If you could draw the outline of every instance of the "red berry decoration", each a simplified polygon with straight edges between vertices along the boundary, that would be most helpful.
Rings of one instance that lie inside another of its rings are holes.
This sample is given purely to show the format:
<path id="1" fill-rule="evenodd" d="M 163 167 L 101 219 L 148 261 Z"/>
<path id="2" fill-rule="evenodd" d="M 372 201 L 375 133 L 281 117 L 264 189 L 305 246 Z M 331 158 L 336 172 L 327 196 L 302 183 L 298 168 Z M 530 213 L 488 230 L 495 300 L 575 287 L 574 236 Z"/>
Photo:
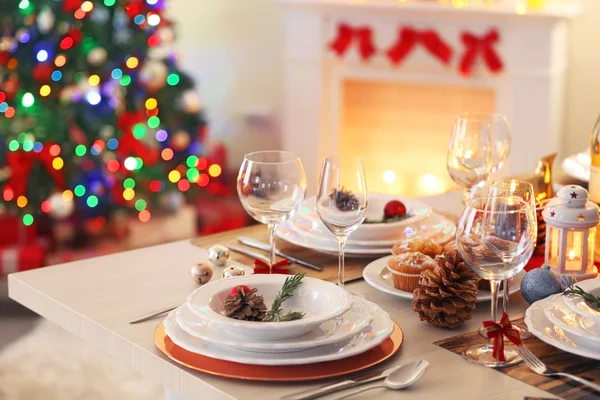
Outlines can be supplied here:
<path id="1" fill-rule="evenodd" d="M 386 219 L 405 216 L 407 212 L 406 206 L 400 201 L 396 200 L 392 200 L 385 205 L 384 210 L 384 218 Z"/>
<path id="2" fill-rule="evenodd" d="M 235 296 L 241 291 L 244 296 L 252 290 L 253 289 L 246 285 L 239 285 L 231 289 L 229 296 Z"/>

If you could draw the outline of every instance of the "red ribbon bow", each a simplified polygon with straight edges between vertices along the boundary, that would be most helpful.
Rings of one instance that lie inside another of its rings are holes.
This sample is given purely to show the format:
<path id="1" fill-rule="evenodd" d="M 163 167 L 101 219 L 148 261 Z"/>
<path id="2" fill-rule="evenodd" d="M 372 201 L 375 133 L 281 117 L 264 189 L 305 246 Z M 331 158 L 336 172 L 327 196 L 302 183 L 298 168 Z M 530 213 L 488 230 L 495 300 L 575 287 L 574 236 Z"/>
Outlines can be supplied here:
<path id="1" fill-rule="evenodd" d="M 491 29 L 487 34 L 482 37 L 478 37 L 468 32 L 463 32 L 461 39 L 465 47 L 465 51 L 462 57 L 459 68 L 461 73 L 466 76 L 470 75 L 471 71 L 476 59 L 477 55 L 480 54 L 489 69 L 493 72 L 498 72 L 502 70 L 503 64 L 499 56 L 496 52 L 494 48 L 495 43 L 499 40 L 499 34 L 495 29 Z"/>
<path id="2" fill-rule="evenodd" d="M 493 339 L 493 357 L 497 360 L 502 362 L 506 361 L 504 350 L 504 342 L 503 337 L 505 336 L 514 344 L 520 346 L 522 344 L 519 331 L 513 327 L 506 312 L 504 312 L 499 324 L 491 320 L 487 321 L 483 321 L 484 331 L 488 339 Z"/>
<path id="3" fill-rule="evenodd" d="M 422 44 L 428 52 L 445 64 L 449 64 L 452 56 L 452 50 L 440 37 L 436 32 L 432 30 L 418 31 L 411 27 L 403 27 L 398 32 L 398 38 L 396 44 L 386 52 L 393 64 L 399 64 L 414 48 L 417 43 Z"/>
<path id="4" fill-rule="evenodd" d="M 336 39 L 330 44 L 331 49 L 337 53 L 340 57 L 344 55 L 354 40 L 358 40 L 358 48 L 362 59 L 367 60 L 375 54 L 376 50 L 373 44 L 372 32 L 369 27 L 361 27 L 355 28 L 344 23 L 338 24 L 338 30 Z"/>
<path id="5" fill-rule="evenodd" d="M 11 176 L 7 181 L 5 187 L 13 190 L 15 198 L 26 194 L 27 187 L 29 182 L 29 176 L 36 162 L 40 162 L 55 182 L 57 187 L 62 190 L 65 188 L 65 177 L 61 170 L 55 169 L 52 164 L 55 157 L 50 153 L 50 149 L 54 143 L 52 142 L 46 142 L 39 153 L 32 151 L 25 152 L 21 150 L 6 153 L 6 163 L 11 169 Z"/>
<path id="6" fill-rule="evenodd" d="M 287 259 L 282 260 L 272 265 L 272 268 L 269 268 L 269 265 L 260 259 L 256 259 L 254 262 L 254 274 L 288 274 L 288 267 L 289 263 Z"/>

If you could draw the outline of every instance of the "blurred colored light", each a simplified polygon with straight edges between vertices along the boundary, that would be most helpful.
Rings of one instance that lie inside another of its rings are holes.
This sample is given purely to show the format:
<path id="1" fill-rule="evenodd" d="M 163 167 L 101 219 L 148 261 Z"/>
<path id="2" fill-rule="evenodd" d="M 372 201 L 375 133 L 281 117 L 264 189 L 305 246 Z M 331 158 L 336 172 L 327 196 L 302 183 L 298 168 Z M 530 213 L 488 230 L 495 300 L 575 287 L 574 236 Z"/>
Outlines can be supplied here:
<path id="1" fill-rule="evenodd" d="M 189 181 L 194 183 L 198 181 L 200 173 L 199 172 L 196 168 L 191 168 L 187 171 L 186 175 Z"/>
<path id="2" fill-rule="evenodd" d="M 112 160 L 107 163 L 107 169 L 111 172 L 116 172 L 119 170 L 120 166 L 119 162 L 116 160 Z"/>
<path id="3" fill-rule="evenodd" d="M 52 73 L 51 78 L 54 82 L 59 81 L 62 77 L 62 73 L 60 71 L 56 70 Z"/>
<path id="4" fill-rule="evenodd" d="M 11 201 L 14 197 L 14 191 L 9 187 L 5 187 L 3 191 L 3 196 L 5 201 Z"/>
<path id="5" fill-rule="evenodd" d="M 49 55 L 48 56 L 48 52 L 45 50 L 40 50 L 39 52 L 38 50 L 36 57 L 39 62 L 43 62 L 47 60 Z"/>
<path id="6" fill-rule="evenodd" d="M 18 135 L 17 140 L 21 143 L 23 143 L 26 139 L 27 141 L 27 134 L 25 132 L 22 132 Z"/>
<path id="7" fill-rule="evenodd" d="M 208 185 L 209 181 L 209 176 L 206 174 L 200 174 L 199 178 L 197 183 L 198 183 L 199 186 L 204 187 Z"/>
<path id="8" fill-rule="evenodd" d="M 139 157 L 135 157 L 135 160 L 137 164 L 136 165 L 136 169 L 141 169 L 143 166 L 143 160 Z"/>
<path id="9" fill-rule="evenodd" d="M 148 119 L 147 123 L 150 128 L 157 128 L 160 124 L 160 120 L 157 116 L 153 116 Z"/>
<path id="10" fill-rule="evenodd" d="M 143 24 L 145 20 L 145 16 L 141 14 L 139 14 L 134 17 L 134 23 L 138 25 L 139 25 Z"/>
<path id="11" fill-rule="evenodd" d="M 114 79 L 120 79 L 123 75 L 123 73 L 121 69 L 117 68 L 111 72 L 111 77 Z"/>
<path id="12" fill-rule="evenodd" d="M 9 106 L 5 112 L 5 117 L 8 118 L 12 118 L 15 114 L 15 110 L 14 108 Z"/>
<path id="13" fill-rule="evenodd" d="M 109 7 L 114 5 L 116 1 L 117 0 L 104 0 L 104 2 L 105 6 Z"/>
<path id="14" fill-rule="evenodd" d="M 81 197 L 86 193 L 86 189 L 85 186 L 81 185 L 77 185 L 74 189 L 74 193 L 77 197 Z"/>
<path id="15" fill-rule="evenodd" d="M 147 206 L 147 205 L 146 201 L 142 199 L 138 199 L 135 203 L 135 206 L 136 210 L 141 211 L 145 210 Z"/>
<path id="16" fill-rule="evenodd" d="M 90 153 L 93 155 L 97 155 L 102 151 L 96 146 L 92 145 L 90 149 Z"/>
<path id="17" fill-rule="evenodd" d="M 92 2 L 90 1 L 84 1 L 80 6 L 83 11 L 87 13 L 88 12 L 92 11 L 93 7 L 94 7 Z"/>
<path id="18" fill-rule="evenodd" d="M 91 105 L 95 105 L 99 104 L 101 100 L 101 96 L 98 92 L 94 91 L 91 91 L 86 94 L 86 99 Z"/>
<path id="19" fill-rule="evenodd" d="M 89 84 L 92 86 L 97 86 L 100 82 L 100 78 L 99 76 L 94 74 L 95 75 L 91 75 L 88 79 Z"/>
<path id="20" fill-rule="evenodd" d="M 159 112 L 159 108 L 158 107 L 151 110 L 147 109 L 146 110 L 146 115 L 149 117 L 153 116 L 157 116 Z"/>
<path id="21" fill-rule="evenodd" d="M 138 216 L 141 222 L 146 222 L 150 220 L 151 216 L 150 212 L 148 210 L 144 210 L 139 213 L 139 216 Z"/>
<path id="22" fill-rule="evenodd" d="M 178 74 L 174 73 L 171 74 L 167 76 L 167 83 L 172 86 L 176 85 L 179 83 L 180 79 Z"/>
<path id="23" fill-rule="evenodd" d="M 25 214 L 22 219 L 23 223 L 25 226 L 29 226 L 33 224 L 34 220 L 34 217 L 30 214 Z"/>
<path id="24" fill-rule="evenodd" d="M 75 154 L 78 156 L 83 156 L 86 154 L 87 150 L 85 145 L 81 144 L 80 144 L 76 146 L 75 150 Z"/>
<path id="25" fill-rule="evenodd" d="M 160 22 L 160 16 L 156 14 L 152 14 L 148 16 L 147 20 L 149 25 L 152 26 L 157 26 Z"/>
<path id="26" fill-rule="evenodd" d="M 190 189 L 190 182 L 187 180 L 180 180 L 177 185 L 179 190 L 183 192 L 184 192 Z"/>
<path id="27" fill-rule="evenodd" d="M 135 191 L 132 189 L 125 189 L 123 192 L 123 198 L 128 201 L 132 200 L 135 196 Z"/>
<path id="28" fill-rule="evenodd" d="M 34 152 L 38 153 L 42 151 L 43 149 L 43 144 L 40 142 L 35 142 L 34 146 L 33 148 Z"/>
<path id="29" fill-rule="evenodd" d="M 19 39 L 21 43 L 26 43 L 30 40 L 31 36 L 30 35 L 27 31 L 24 31 L 21 35 Z"/>
<path id="30" fill-rule="evenodd" d="M 123 75 L 120 79 L 119 82 L 121 86 L 128 86 L 131 82 L 131 77 L 127 75 Z"/>
<path id="31" fill-rule="evenodd" d="M 84 80 L 86 77 L 86 75 L 82 72 L 77 72 L 74 76 L 74 78 L 76 82 L 80 82 Z"/>
<path id="32" fill-rule="evenodd" d="M 21 0 L 21 2 L 19 4 L 19 8 L 23 10 L 29 7 L 30 3 L 29 4 L 29 0 Z"/>
<path id="33" fill-rule="evenodd" d="M 158 0 L 146 0 L 147 4 L 152 5 L 153 5 L 157 4 Z"/>
<path id="34" fill-rule="evenodd" d="M 4 92 L 0 91 L 0 102 L 4 102 L 6 99 L 6 94 Z"/>
<path id="35" fill-rule="evenodd" d="M 57 157 L 53 159 L 52 164 L 52 165 L 55 170 L 59 170 L 63 168 L 64 164 L 63 158 Z"/>
<path id="36" fill-rule="evenodd" d="M 74 40 L 69 36 L 65 36 L 61 41 L 59 45 L 61 49 L 66 50 L 67 50 L 73 46 L 74 42 Z M 63 62 L 62 63 L 63 66 L 66 60 L 64 56 L 60 56 L 58 57 L 62 57 Z M 62 66 L 57 64 L 56 64 L 58 66 Z M 57 62 L 55 59 L 55 63 Z"/>
<path id="37" fill-rule="evenodd" d="M 8 108 L 8 103 L 7 103 L 3 101 L 0 104 L 0 112 L 5 112 Z"/>
<path id="38" fill-rule="evenodd" d="M 146 128 L 144 124 L 140 123 L 139 123 L 135 125 L 134 126 L 132 130 L 133 134 L 133 136 L 137 139 L 143 139 L 146 135 Z"/>
<path id="39" fill-rule="evenodd" d="M 24 196 L 22 195 L 17 198 L 17 206 L 21 208 L 23 208 L 27 205 L 28 201 L 28 199 Z"/>
<path id="40" fill-rule="evenodd" d="M 159 45 L 160 45 L 160 39 L 157 35 L 153 35 L 148 38 L 148 45 L 151 47 L 155 47 Z"/>
<path id="41" fill-rule="evenodd" d="M 214 164 L 210 166 L 208 171 L 210 176 L 214 177 L 218 177 L 221 174 L 222 170 L 220 166 L 216 164 Z"/>
<path id="42" fill-rule="evenodd" d="M 154 98 L 148 98 L 145 103 L 145 107 L 150 110 L 156 108 L 158 104 L 157 100 Z"/>
<path id="43" fill-rule="evenodd" d="M 131 178 L 126 178 L 123 183 L 123 187 L 126 189 L 134 189 L 135 187 L 135 180 Z"/>
<path id="44" fill-rule="evenodd" d="M 169 171 L 168 178 L 170 182 L 174 183 L 178 182 L 181 178 L 181 176 L 180 172 L 176 170 Z"/>
<path id="45" fill-rule="evenodd" d="M 90 195 L 87 199 L 87 205 L 91 208 L 93 208 L 97 206 L 99 202 L 98 198 L 94 195 Z"/>
<path id="46" fill-rule="evenodd" d="M 131 171 L 137 168 L 137 162 L 135 158 L 131 157 L 127 157 L 124 162 L 124 165 L 127 170 Z"/>
<path id="47" fill-rule="evenodd" d="M 206 168 L 208 164 L 207 160 L 204 158 L 199 158 L 196 167 L 197 169 L 202 170 Z"/>
<path id="48" fill-rule="evenodd" d="M 50 212 L 51 208 L 51 204 L 49 200 L 46 200 L 41 203 L 40 207 L 43 212 L 46 213 Z"/>
<path id="49" fill-rule="evenodd" d="M 161 158 L 163 158 L 163 160 L 168 161 L 172 159 L 174 154 L 172 149 L 168 148 L 166 148 L 162 150 L 161 154 Z"/>
<path id="50" fill-rule="evenodd" d="M 101 150 L 103 150 L 105 146 L 104 140 L 98 139 L 96 141 L 95 139 L 93 146 L 97 147 Z"/>
<path id="51" fill-rule="evenodd" d="M 154 192 L 158 192 L 162 190 L 163 186 L 162 182 L 161 182 L 157 180 L 153 180 L 150 184 L 150 190 Z"/>
<path id="52" fill-rule="evenodd" d="M 49 85 L 43 85 L 40 89 L 40 95 L 44 97 L 48 96 L 51 92 L 51 89 Z"/>
<path id="53" fill-rule="evenodd" d="M 11 140 L 8 146 L 10 151 L 17 151 L 19 148 L 19 142 L 16 140 Z"/>
<path id="54" fill-rule="evenodd" d="M 118 147 L 119 143 L 117 139 L 116 138 L 112 138 L 107 141 L 107 146 L 110 150 L 114 150 Z"/>
<path id="55" fill-rule="evenodd" d="M 71 201 L 73 198 L 73 192 L 69 190 L 64 190 L 62 196 L 64 201 Z"/>
<path id="56" fill-rule="evenodd" d="M 32 93 L 28 92 L 24 94 L 22 98 L 22 105 L 25 107 L 30 107 L 34 104 L 35 100 L 35 99 Z"/>
<path id="57" fill-rule="evenodd" d="M 155 136 L 156 136 L 157 141 L 162 142 L 164 142 L 168 137 L 168 135 L 166 131 L 161 129 L 157 131 Z"/>
<path id="58" fill-rule="evenodd" d="M 133 69 L 137 67 L 139 63 L 138 59 L 135 57 L 129 57 L 126 61 L 126 66 L 131 69 Z"/>
<path id="59" fill-rule="evenodd" d="M 57 144 L 53 144 L 49 149 L 50 156 L 51 155 L 55 157 L 59 155 L 61 151 L 61 147 Z"/>
<path id="60" fill-rule="evenodd" d="M 81 9 L 77 9 L 74 14 L 75 19 L 83 19 L 85 17 L 86 13 Z"/>
<path id="61" fill-rule="evenodd" d="M 25 140 L 23 144 L 23 149 L 25 152 L 29 152 L 29 151 L 33 150 L 34 142 L 30 140 Z"/>
<path id="62" fill-rule="evenodd" d="M 187 167 L 193 168 L 197 166 L 198 162 L 198 157 L 194 155 L 192 155 L 187 158 L 186 163 L 189 166 Z"/>
<path id="63" fill-rule="evenodd" d="M 18 63 L 17 59 L 13 58 L 12 58 L 8 61 L 7 66 L 7 68 L 10 69 L 15 69 L 17 67 Z"/>

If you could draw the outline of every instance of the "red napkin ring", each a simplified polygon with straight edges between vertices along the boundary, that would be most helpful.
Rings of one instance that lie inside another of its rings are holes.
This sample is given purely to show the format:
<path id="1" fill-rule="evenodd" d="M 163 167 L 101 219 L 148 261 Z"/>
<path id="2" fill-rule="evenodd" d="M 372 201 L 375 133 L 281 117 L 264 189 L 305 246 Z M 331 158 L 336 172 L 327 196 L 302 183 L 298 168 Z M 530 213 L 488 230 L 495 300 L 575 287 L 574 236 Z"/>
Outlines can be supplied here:
<path id="1" fill-rule="evenodd" d="M 483 321 L 484 331 L 488 339 L 493 339 L 493 357 L 500 362 L 506 361 L 504 350 L 504 342 L 503 337 L 505 336 L 514 344 L 520 346 L 522 345 L 519 331 L 513 327 L 506 312 L 504 312 L 499 324 L 491 320 L 487 321 Z"/>
<path id="2" fill-rule="evenodd" d="M 269 268 L 269 265 L 260 259 L 256 259 L 254 262 L 254 274 L 288 274 L 289 272 L 288 268 L 289 263 L 287 259 L 282 260 L 272 265 L 272 268 Z"/>

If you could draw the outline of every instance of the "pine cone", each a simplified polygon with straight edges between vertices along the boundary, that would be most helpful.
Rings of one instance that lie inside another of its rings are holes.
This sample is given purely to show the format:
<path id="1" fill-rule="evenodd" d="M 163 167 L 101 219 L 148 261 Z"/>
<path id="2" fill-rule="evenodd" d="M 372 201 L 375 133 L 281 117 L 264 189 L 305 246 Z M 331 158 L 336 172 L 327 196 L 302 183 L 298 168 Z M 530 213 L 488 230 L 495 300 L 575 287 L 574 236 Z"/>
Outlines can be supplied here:
<path id="1" fill-rule="evenodd" d="M 440 327 L 454 329 L 465 321 L 470 319 L 475 308 L 478 291 L 477 283 L 478 277 L 458 256 L 456 252 L 450 253 L 446 252 L 442 255 L 435 258 L 439 265 L 435 269 L 422 271 L 418 286 L 413 293 L 413 310 L 419 314 L 420 320 L 428 322 Z"/>
<path id="2" fill-rule="evenodd" d="M 546 229 L 546 223 L 542 215 L 542 210 L 539 206 L 536 209 L 536 215 L 538 227 L 537 240 L 536 247 L 534 253 L 537 255 L 545 255 Z"/>
<path id="3" fill-rule="evenodd" d="M 265 320 L 267 308 L 264 302 L 263 296 L 257 294 L 257 288 L 251 289 L 248 293 L 244 293 L 243 289 L 238 289 L 237 295 L 232 296 L 228 296 L 225 301 L 224 308 L 224 315 L 234 319 L 250 321 L 260 321 Z"/>

